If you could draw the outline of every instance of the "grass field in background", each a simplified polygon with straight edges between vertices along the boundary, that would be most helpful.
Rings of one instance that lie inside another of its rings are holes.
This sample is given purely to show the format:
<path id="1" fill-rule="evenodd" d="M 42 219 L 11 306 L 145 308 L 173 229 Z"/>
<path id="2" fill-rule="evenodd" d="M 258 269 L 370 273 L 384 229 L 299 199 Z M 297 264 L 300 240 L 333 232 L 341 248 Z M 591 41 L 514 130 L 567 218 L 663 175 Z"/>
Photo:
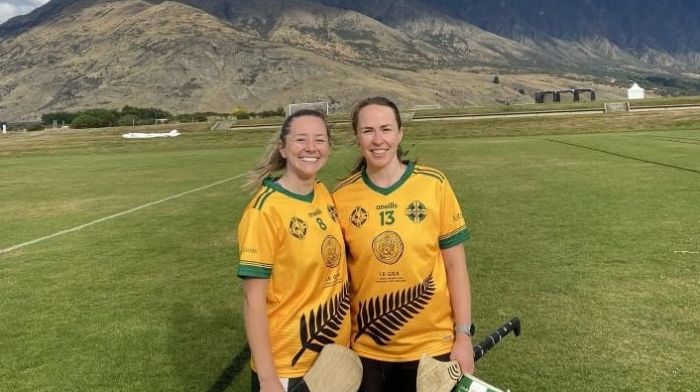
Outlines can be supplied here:
<path id="1" fill-rule="evenodd" d="M 563 101 L 559 102 L 512 104 L 494 104 L 458 107 L 447 107 L 436 109 L 424 109 L 414 110 L 409 107 L 401 109 L 407 112 L 414 112 L 414 118 L 428 117 L 446 115 L 453 115 L 505 114 L 519 112 L 525 113 L 543 111 L 594 109 L 603 109 L 606 100 L 588 101 L 588 94 L 584 93 L 579 102 L 572 102 L 572 95 L 562 94 Z M 653 97 L 640 100 L 629 100 L 631 107 L 681 105 L 700 105 L 700 96 L 683 96 L 681 97 Z M 268 117 L 245 119 L 236 121 L 236 125 L 246 126 L 251 125 L 263 125 L 280 124 L 285 117 Z M 332 122 L 347 122 L 349 116 L 346 110 L 339 112 L 333 112 L 328 115 L 328 120 Z M 627 102 L 623 99 L 616 99 L 609 102 Z"/>
<path id="2" fill-rule="evenodd" d="M 494 385 L 516 391 L 693 391 L 700 382 L 700 202 L 700 122 L 690 112 L 610 116 L 478 120 L 462 122 L 408 123 L 404 146 L 411 158 L 443 170 L 449 177 L 469 221 L 473 239 L 468 245 L 468 260 L 473 288 L 473 315 L 479 339 L 515 314 L 523 321 L 523 336 L 508 338 L 477 364 L 477 376 Z M 252 167 L 271 131 L 206 132 L 193 126 L 176 139 L 122 140 L 121 129 L 86 131 L 54 131 L 0 138 L 0 250 L 227 179 L 223 183 L 0 255 L 0 338 L 0 391 L 247 391 L 248 379 L 239 280 L 232 276 L 236 258 L 235 227 L 249 195 L 238 190 L 243 179 L 231 179 Z M 346 127 L 336 127 L 339 142 L 322 177 L 329 186 L 338 182 L 356 156 Z"/>

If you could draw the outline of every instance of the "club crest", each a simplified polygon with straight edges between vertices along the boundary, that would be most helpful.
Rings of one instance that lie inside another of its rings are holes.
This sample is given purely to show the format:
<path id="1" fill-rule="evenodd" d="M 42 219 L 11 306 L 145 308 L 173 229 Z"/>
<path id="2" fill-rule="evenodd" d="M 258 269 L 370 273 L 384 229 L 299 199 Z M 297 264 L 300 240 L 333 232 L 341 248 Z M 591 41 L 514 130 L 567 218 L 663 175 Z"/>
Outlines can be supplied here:
<path id="1" fill-rule="evenodd" d="M 300 239 L 304 239 L 307 232 L 307 224 L 302 220 L 298 218 L 294 217 L 290 220 L 289 229 L 289 233 L 296 238 Z"/>
<path id="2" fill-rule="evenodd" d="M 350 216 L 350 222 L 355 226 L 359 228 L 366 222 L 368 218 L 368 214 L 366 210 L 361 207 L 357 206 L 352 212 Z"/>
<path id="3" fill-rule="evenodd" d="M 425 205 L 421 202 L 416 200 L 411 202 L 408 206 L 405 211 L 406 216 L 414 223 L 420 223 L 426 218 L 427 214 L 427 209 Z"/>
<path id="4" fill-rule="evenodd" d="M 322 257 L 324 261 L 325 266 L 329 268 L 333 268 L 337 267 L 340 261 L 341 257 L 341 246 L 339 241 L 335 237 L 331 235 L 327 235 L 322 243 L 321 250 Z"/>
<path id="5" fill-rule="evenodd" d="M 372 248 L 375 256 L 380 262 L 391 265 L 400 260 L 404 250 L 404 246 L 400 236 L 395 231 L 386 231 L 376 236 L 372 243 Z"/>
<path id="6" fill-rule="evenodd" d="M 338 222 L 338 218 L 337 211 L 336 207 L 333 205 L 328 205 L 327 207 L 328 213 L 331 218 L 334 222 Z"/>

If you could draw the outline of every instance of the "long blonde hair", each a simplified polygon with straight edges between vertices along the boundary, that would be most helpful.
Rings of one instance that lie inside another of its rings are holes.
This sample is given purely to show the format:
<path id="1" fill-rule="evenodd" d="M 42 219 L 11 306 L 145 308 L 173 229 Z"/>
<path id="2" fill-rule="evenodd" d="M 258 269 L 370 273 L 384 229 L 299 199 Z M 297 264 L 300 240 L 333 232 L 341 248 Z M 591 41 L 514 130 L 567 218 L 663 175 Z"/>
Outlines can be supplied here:
<path id="1" fill-rule="evenodd" d="M 291 125 L 294 119 L 306 116 L 310 116 L 318 118 L 322 120 L 325 126 L 327 134 L 329 146 L 332 146 L 332 136 L 331 131 L 324 114 L 318 111 L 310 109 L 303 109 L 289 115 L 283 123 L 279 131 L 275 133 L 267 144 L 266 148 L 257 166 L 246 174 L 247 179 L 242 188 L 249 191 L 257 189 L 262 183 L 264 179 L 286 168 L 286 159 L 281 156 L 280 148 L 285 146 L 286 142 L 286 136 L 289 134 Z"/>

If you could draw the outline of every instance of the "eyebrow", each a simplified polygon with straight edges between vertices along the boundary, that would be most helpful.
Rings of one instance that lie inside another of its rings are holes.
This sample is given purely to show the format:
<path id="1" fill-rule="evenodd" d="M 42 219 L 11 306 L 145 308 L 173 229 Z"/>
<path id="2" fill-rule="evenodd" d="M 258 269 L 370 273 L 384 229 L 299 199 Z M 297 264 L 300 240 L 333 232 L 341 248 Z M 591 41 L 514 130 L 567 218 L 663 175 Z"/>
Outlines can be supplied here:
<path id="1" fill-rule="evenodd" d="M 387 124 L 383 124 L 378 126 L 378 128 L 391 127 L 395 125 L 390 123 L 389 123 Z M 359 129 L 372 129 L 375 127 L 369 126 L 364 126 L 366 127 L 362 127 Z"/>
<path id="2" fill-rule="evenodd" d="M 320 131 L 315 133 L 311 131 L 300 131 L 293 136 L 296 137 L 305 137 L 312 136 L 310 137 L 324 136 L 324 137 L 328 136 L 326 131 Z"/>

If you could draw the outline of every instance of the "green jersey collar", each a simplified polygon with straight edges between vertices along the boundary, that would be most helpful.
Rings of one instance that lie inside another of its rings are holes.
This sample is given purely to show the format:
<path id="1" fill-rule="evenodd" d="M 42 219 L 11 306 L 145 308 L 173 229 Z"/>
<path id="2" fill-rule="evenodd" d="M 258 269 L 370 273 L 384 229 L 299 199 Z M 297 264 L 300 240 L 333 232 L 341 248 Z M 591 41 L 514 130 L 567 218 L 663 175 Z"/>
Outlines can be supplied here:
<path id="1" fill-rule="evenodd" d="M 362 170 L 362 178 L 365 184 L 371 189 L 383 195 L 388 195 L 401 186 L 410 176 L 413 172 L 415 166 L 415 162 L 407 162 L 407 166 L 401 177 L 395 183 L 388 187 L 384 188 L 377 185 L 372 182 L 368 175 L 365 166 Z"/>
<path id="2" fill-rule="evenodd" d="M 263 180 L 263 185 L 273 189 L 294 199 L 309 203 L 313 202 L 314 196 L 314 191 L 312 190 L 309 194 L 303 195 L 292 192 L 284 188 L 279 184 L 275 181 L 279 178 L 268 177 Z"/>

